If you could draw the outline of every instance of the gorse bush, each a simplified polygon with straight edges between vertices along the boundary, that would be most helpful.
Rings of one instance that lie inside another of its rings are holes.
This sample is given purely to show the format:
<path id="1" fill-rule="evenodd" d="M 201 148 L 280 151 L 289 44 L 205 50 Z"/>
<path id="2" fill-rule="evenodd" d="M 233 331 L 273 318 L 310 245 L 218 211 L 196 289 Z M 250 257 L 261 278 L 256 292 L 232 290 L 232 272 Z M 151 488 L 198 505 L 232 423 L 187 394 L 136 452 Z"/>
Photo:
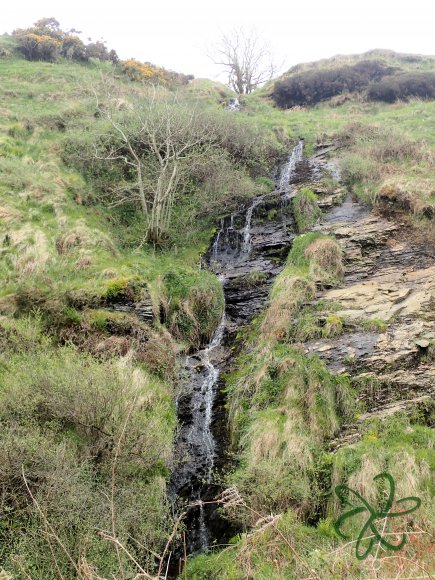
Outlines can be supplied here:
<path id="1" fill-rule="evenodd" d="M 129 59 L 124 61 L 120 61 L 119 65 L 123 73 L 133 81 L 140 81 L 146 83 L 175 86 L 180 85 L 186 85 L 194 78 L 193 75 L 187 75 L 168 70 L 149 63 L 143 63 L 134 59 Z"/>
<path id="2" fill-rule="evenodd" d="M 118 58 L 114 50 L 108 51 L 104 42 L 100 41 L 86 45 L 80 40 L 75 30 L 67 31 L 61 30 L 59 22 L 54 18 L 42 18 L 36 22 L 33 26 L 27 29 L 17 29 L 13 33 L 18 43 L 19 49 L 27 60 L 39 60 L 51 62 L 57 62 L 61 57 L 78 61 L 85 61 L 91 58 L 97 58 L 101 61 L 110 61 L 116 63 Z"/>

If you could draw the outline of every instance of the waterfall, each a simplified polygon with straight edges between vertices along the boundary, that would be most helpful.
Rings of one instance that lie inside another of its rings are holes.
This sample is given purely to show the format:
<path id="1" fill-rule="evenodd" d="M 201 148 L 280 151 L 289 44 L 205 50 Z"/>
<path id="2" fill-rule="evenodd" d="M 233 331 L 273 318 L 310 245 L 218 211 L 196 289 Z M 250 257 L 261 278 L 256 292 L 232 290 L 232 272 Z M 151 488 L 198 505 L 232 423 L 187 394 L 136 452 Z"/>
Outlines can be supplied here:
<path id="1" fill-rule="evenodd" d="M 227 106 L 227 109 L 231 111 L 240 111 L 240 102 L 238 98 L 231 98 Z"/>
<path id="2" fill-rule="evenodd" d="M 188 404 L 190 419 L 187 425 L 182 426 L 178 442 L 187 451 L 187 457 L 180 470 L 174 473 L 170 483 L 170 495 L 173 505 L 177 494 L 181 491 L 187 492 L 192 505 L 196 505 L 197 513 L 194 533 L 190 539 L 189 544 L 191 551 L 203 551 L 207 549 L 210 535 L 208 527 L 203 503 L 202 492 L 211 481 L 215 458 L 216 443 L 212 431 L 213 407 L 218 385 L 220 370 L 213 361 L 213 352 L 222 345 L 226 321 L 224 312 L 218 327 L 206 348 L 186 357 L 185 366 L 187 373 L 185 381 L 190 387 L 189 400 Z M 180 403 L 177 410 L 180 412 Z"/>
<path id="3" fill-rule="evenodd" d="M 279 178 L 278 187 L 278 191 L 285 192 L 290 185 L 293 176 L 296 168 L 297 163 L 298 163 L 302 160 L 304 144 L 304 140 L 300 139 L 299 143 L 295 146 L 286 162 L 283 167 L 280 174 Z"/>
<path id="4" fill-rule="evenodd" d="M 290 187 L 297 164 L 302 159 L 303 139 L 294 148 L 281 172 L 278 188 L 269 194 L 257 197 L 247 205 L 221 221 L 204 263 L 215 272 L 221 272 L 219 279 L 223 285 L 225 296 L 225 311 L 217 328 L 207 347 L 186 357 L 183 389 L 177 403 L 177 409 L 181 424 L 177 445 L 182 462 L 172 474 L 168 490 L 174 506 L 177 495 L 183 498 L 191 505 L 187 515 L 188 538 L 188 554 L 207 550 L 214 533 L 211 515 L 216 508 L 209 503 L 216 494 L 216 485 L 213 479 L 213 471 L 222 459 L 222 454 L 225 444 L 216 434 L 220 432 L 216 399 L 218 395 L 220 364 L 231 356 L 226 347 L 218 351 L 224 344 L 225 329 L 231 332 L 241 324 L 245 324 L 264 306 L 272 280 L 279 273 L 294 234 L 287 226 L 287 222 L 292 220 L 289 208 L 291 197 Z M 252 228 L 256 208 L 262 205 L 268 207 L 275 203 L 276 216 L 267 220 L 267 227 L 259 219 Z M 266 275 L 258 285 L 246 286 L 244 281 L 250 273 L 260 271 Z M 256 251 L 252 253 L 253 239 Z"/>
<path id="5" fill-rule="evenodd" d="M 191 458 L 192 461 L 199 457 L 200 459 L 200 465 L 196 466 L 201 472 L 202 478 L 206 483 L 210 482 L 212 467 L 213 469 L 215 450 L 215 442 L 211 430 L 213 404 L 219 375 L 219 370 L 210 360 L 211 353 L 222 344 L 225 327 L 225 314 L 223 314 L 221 321 L 208 346 L 204 349 L 187 358 L 186 362 L 186 366 L 192 368 L 192 362 L 195 373 L 195 363 L 199 358 L 203 371 L 199 388 L 193 391 L 191 402 L 192 408 L 192 423 L 187 435 L 188 440 L 194 445 L 197 455 Z"/>
<path id="6" fill-rule="evenodd" d="M 212 246 L 212 258 L 216 261 L 217 257 L 219 249 L 219 244 L 220 238 L 224 229 L 224 221 L 222 218 L 221 223 L 221 227 L 217 234 Z"/>
<path id="7" fill-rule="evenodd" d="M 257 197 L 252 203 L 249 207 L 246 213 L 245 226 L 243 232 L 242 252 L 249 255 L 251 248 L 251 225 L 253 212 L 256 207 L 262 203 L 263 199 L 262 197 Z"/>

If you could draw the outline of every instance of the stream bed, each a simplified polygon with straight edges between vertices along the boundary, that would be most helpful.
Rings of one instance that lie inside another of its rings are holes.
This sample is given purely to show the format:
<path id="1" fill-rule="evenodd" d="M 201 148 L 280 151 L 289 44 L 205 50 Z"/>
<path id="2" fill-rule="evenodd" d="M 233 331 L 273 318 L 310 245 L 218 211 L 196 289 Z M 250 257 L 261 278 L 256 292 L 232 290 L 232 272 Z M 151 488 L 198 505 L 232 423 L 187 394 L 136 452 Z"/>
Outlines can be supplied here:
<path id="1" fill-rule="evenodd" d="M 292 212 L 291 200 L 294 194 L 293 183 L 320 178 L 324 173 L 324 160 L 319 152 L 306 162 L 303 157 L 304 141 L 299 140 L 278 174 L 275 191 L 256 198 L 249 204 L 222 220 L 220 228 L 215 235 L 205 259 L 205 266 L 217 274 L 223 286 L 225 298 L 225 310 L 219 326 L 207 347 L 185 358 L 181 380 L 182 388 L 177 403 L 177 408 L 180 430 L 176 445 L 177 466 L 172 474 L 169 486 L 169 496 L 176 512 L 182 503 L 187 503 L 186 532 L 187 554 L 205 552 L 209 546 L 226 541 L 236 532 L 220 517 L 215 504 L 211 503 L 221 489 L 217 476 L 229 461 L 226 455 L 228 444 L 223 387 L 221 377 L 223 372 L 231 367 L 232 345 L 238 330 L 244 326 L 265 307 L 272 282 L 282 269 L 293 240 L 297 235 Z"/>

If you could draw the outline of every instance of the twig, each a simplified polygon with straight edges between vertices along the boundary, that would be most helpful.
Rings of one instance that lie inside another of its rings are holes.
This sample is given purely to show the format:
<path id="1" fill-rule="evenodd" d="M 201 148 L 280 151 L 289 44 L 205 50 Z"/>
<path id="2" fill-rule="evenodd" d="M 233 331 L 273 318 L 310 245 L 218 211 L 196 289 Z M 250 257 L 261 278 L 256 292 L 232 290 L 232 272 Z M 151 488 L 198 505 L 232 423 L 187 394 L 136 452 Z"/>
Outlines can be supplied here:
<path id="1" fill-rule="evenodd" d="M 172 531 L 168 539 L 163 552 L 161 558 L 158 570 L 157 577 L 160 577 L 161 575 L 162 570 L 165 558 L 166 555 L 175 535 L 179 525 L 182 520 L 185 516 L 187 512 L 182 512 L 176 520 L 173 527 Z"/>
<path id="2" fill-rule="evenodd" d="M 79 569 L 66 548 L 50 523 L 36 499 L 33 495 L 28 484 L 24 471 L 24 465 L 22 465 L 22 476 L 27 490 L 30 496 L 42 518 L 47 527 L 49 528 L 53 536 L 60 546 L 64 552 L 67 558 L 73 567 L 77 574 L 79 574 Z"/>
<path id="3" fill-rule="evenodd" d="M 124 552 L 131 561 L 135 564 L 138 569 L 144 576 L 150 580 L 155 580 L 155 578 L 147 573 L 136 560 L 131 554 L 119 541 L 116 537 L 111 536 L 105 532 L 101 531 L 101 536 L 105 539 L 113 543 Z"/>
<path id="4" fill-rule="evenodd" d="M 112 534 L 115 539 L 116 536 L 116 515 L 115 502 L 116 480 L 116 473 L 117 463 L 122 443 L 128 423 L 136 401 L 136 399 L 134 399 L 129 409 L 115 449 L 115 453 L 111 469 L 111 493 L 110 500 L 111 516 Z M 125 580 L 125 577 L 122 562 L 119 550 L 118 543 L 115 543 L 115 547 L 119 566 L 119 570 L 122 580 Z"/>
<path id="5" fill-rule="evenodd" d="M 183 538 L 184 556 L 184 576 L 185 580 L 187 580 L 187 553 L 186 538 L 185 531 L 183 531 Z"/>

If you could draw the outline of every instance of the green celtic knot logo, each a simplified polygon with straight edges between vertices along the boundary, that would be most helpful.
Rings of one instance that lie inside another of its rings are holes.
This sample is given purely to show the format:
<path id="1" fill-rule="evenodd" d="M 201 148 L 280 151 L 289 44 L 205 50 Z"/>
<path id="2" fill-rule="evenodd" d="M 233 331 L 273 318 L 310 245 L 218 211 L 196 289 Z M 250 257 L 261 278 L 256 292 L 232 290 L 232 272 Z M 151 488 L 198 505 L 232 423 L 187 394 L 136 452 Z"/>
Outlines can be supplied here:
<path id="1" fill-rule="evenodd" d="M 384 472 L 374 476 L 373 481 L 384 479 L 388 481 L 389 485 L 389 493 L 383 511 L 377 511 L 356 491 L 345 485 L 338 486 L 334 489 L 336 494 L 343 504 L 350 506 L 352 509 L 343 514 L 334 524 L 335 531 L 343 538 L 347 540 L 352 539 L 343 533 L 340 528 L 347 519 L 362 513 L 366 512 L 370 515 L 359 533 L 356 543 L 356 557 L 360 560 L 364 560 L 370 553 L 375 542 L 391 550 L 396 551 L 400 550 L 406 542 L 406 535 L 402 533 L 402 536 L 398 543 L 391 543 L 385 539 L 377 527 L 377 520 L 386 520 L 390 518 L 395 518 L 409 514 L 413 512 L 419 508 L 421 504 L 421 499 L 414 497 L 406 497 L 396 501 L 396 506 L 408 502 L 412 502 L 413 506 L 402 511 L 394 512 L 390 511 L 394 502 L 395 486 L 393 478 L 389 473 Z M 358 501 L 354 505 L 350 500 L 351 495 L 355 497 Z M 362 546 L 362 541 L 368 539 L 369 541 L 367 547 Z M 369 529 L 373 535 L 365 537 Z M 350 492 L 348 496 L 346 492 Z"/>

